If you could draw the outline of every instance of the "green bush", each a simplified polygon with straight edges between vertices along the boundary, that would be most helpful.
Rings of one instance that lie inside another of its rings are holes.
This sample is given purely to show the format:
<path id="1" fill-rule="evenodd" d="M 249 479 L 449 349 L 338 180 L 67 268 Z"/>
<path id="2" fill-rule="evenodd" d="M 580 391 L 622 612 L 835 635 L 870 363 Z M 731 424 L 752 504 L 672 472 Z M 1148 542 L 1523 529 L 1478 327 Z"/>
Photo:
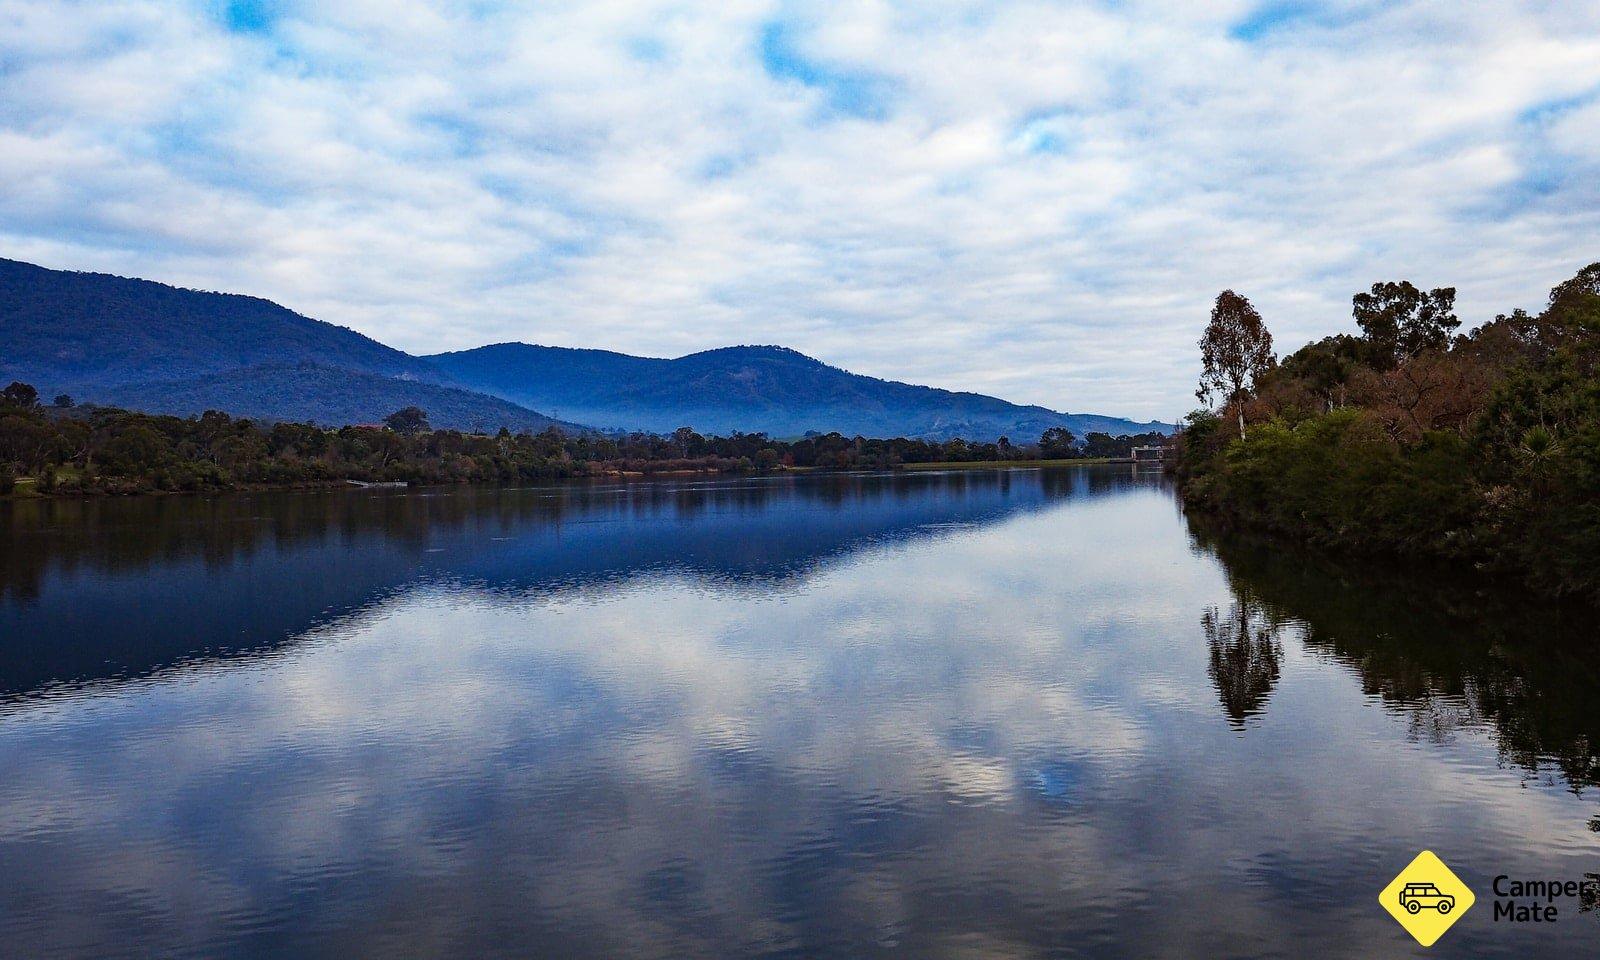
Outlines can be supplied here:
<path id="1" fill-rule="evenodd" d="M 1405 450 L 1387 437 L 1380 425 L 1362 410 L 1344 409 L 1290 423 L 1277 420 L 1252 427 L 1246 439 L 1232 439 L 1218 456 L 1200 467 L 1203 482 L 1193 492 L 1194 497 L 1264 525 L 1319 543 L 1366 548 L 1384 546 L 1402 550 L 1448 551 L 1459 538 L 1450 536 L 1471 514 L 1471 480 L 1465 444 L 1452 434 L 1430 434 L 1417 446 Z"/>
<path id="2" fill-rule="evenodd" d="M 1211 413 L 1192 414 L 1174 466 L 1188 503 L 1317 544 L 1364 551 L 1430 555 L 1464 560 L 1476 567 L 1519 576 L 1541 592 L 1600 600 L 1600 263 L 1552 290 L 1549 307 L 1536 317 L 1519 311 L 1449 342 L 1397 355 L 1382 369 L 1362 366 L 1362 341 L 1327 341 L 1301 351 L 1262 379 L 1244 440 Z M 1344 405 L 1320 414 L 1308 412 L 1307 397 L 1329 406 Z"/>

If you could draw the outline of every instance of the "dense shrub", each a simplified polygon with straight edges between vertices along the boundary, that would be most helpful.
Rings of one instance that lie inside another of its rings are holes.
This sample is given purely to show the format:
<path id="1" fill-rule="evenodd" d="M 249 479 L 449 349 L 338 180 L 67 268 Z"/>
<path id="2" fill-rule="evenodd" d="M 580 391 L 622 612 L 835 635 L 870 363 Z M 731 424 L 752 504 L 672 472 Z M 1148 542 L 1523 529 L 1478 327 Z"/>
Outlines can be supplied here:
<path id="1" fill-rule="evenodd" d="M 1203 471 L 1204 480 L 1190 491 L 1194 498 L 1249 516 L 1279 531 L 1297 533 L 1314 542 L 1369 548 L 1450 552 L 1463 548 L 1459 532 L 1472 515 L 1475 491 L 1465 443 L 1452 433 L 1432 432 L 1415 445 L 1402 446 L 1387 436 L 1379 424 L 1363 410 L 1345 409 L 1288 423 L 1279 419 L 1255 426 L 1244 441 L 1233 439 L 1223 450 L 1220 465 Z"/>
<path id="2" fill-rule="evenodd" d="M 1312 344 L 1260 378 L 1242 407 L 1250 427 L 1242 439 L 1211 412 L 1191 415 L 1175 467 L 1187 501 L 1248 524 L 1273 529 L 1314 543 L 1357 550 L 1435 555 L 1518 576 L 1544 592 L 1600 598 L 1600 268 L 1598 263 L 1552 291 L 1548 308 L 1536 317 L 1519 311 L 1448 342 L 1428 342 L 1409 353 L 1346 336 Z"/>

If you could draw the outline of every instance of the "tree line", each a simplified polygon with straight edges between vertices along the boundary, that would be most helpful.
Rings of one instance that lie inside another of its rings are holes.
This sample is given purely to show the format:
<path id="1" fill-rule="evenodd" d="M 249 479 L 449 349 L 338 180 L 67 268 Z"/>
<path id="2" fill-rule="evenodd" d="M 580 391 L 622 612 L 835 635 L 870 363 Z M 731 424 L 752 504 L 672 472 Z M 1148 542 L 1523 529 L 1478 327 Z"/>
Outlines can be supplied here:
<path id="1" fill-rule="evenodd" d="M 309 423 L 263 423 L 212 410 L 189 419 L 77 404 L 66 395 L 45 406 L 32 386 L 17 381 L 0 392 L 0 495 L 13 493 L 21 477 L 40 495 L 220 490 L 244 486 L 296 486 L 356 481 L 428 484 L 525 481 L 585 476 L 677 472 L 768 472 L 787 469 L 890 469 L 913 463 L 976 462 L 1127 456 L 1131 447 L 1158 439 L 1158 434 L 1115 437 L 1093 432 L 1081 441 L 1063 428 L 1051 428 L 1034 443 L 1014 444 L 1005 436 L 992 443 L 849 437 L 834 432 L 786 442 L 757 433 L 706 437 L 686 426 L 669 435 L 542 432 L 467 433 L 431 429 L 425 411 L 412 406 L 392 413 L 382 424 L 332 428 Z"/>
<path id="2" fill-rule="evenodd" d="M 1247 298 L 1230 290 L 1218 296 L 1200 344 L 1202 374 L 1197 395 L 1208 407 L 1189 416 L 1175 464 L 1186 500 L 1246 524 L 1284 532 L 1314 543 L 1360 550 L 1435 556 L 1497 573 L 1513 573 L 1541 591 L 1600 599 L 1600 262 L 1553 288 L 1538 314 L 1519 309 L 1461 333 L 1453 287 L 1424 290 L 1407 281 L 1380 282 L 1351 299 L 1355 332 L 1328 336 L 1277 360 L 1267 324 Z"/>

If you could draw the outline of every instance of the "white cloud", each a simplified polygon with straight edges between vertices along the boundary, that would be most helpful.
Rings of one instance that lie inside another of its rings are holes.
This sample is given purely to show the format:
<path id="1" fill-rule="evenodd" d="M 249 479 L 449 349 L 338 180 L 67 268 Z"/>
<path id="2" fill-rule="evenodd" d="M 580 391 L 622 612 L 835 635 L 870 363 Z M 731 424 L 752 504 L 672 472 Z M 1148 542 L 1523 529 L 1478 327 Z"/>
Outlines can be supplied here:
<path id="1" fill-rule="evenodd" d="M 1348 295 L 1379 278 L 1457 285 L 1468 323 L 1541 300 L 1547 287 L 1600 255 L 1599 142 L 1592 135 L 1600 77 L 1600 10 L 1587 3 L 1228 5 L 1169 3 L 984 4 L 578 3 L 526 7 L 446 2 L 274 3 L 0 0 L 0 255 L 263 295 L 418 353 L 511 339 L 670 354 L 737 342 L 780 342 L 860 372 L 987 392 L 1064 409 L 1169 417 L 1188 407 L 1195 338 L 1215 291 L 1227 285 L 1255 297 L 1286 349 L 1348 323 Z"/>

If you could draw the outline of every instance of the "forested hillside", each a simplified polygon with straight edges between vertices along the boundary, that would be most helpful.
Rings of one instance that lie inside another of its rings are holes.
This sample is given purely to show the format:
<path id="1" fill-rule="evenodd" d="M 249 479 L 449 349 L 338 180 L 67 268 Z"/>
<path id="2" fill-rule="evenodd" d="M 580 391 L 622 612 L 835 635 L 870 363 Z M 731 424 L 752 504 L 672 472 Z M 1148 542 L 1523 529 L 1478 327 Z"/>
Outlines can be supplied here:
<path id="1" fill-rule="evenodd" d="M 376 423 L 397 409 L 415 405 L 427 411 L 432 424 L 440 428 L 484 433 L 506 428 L 514 432 L 538 432 L 553 426 L 575 434 L 587 428 L 554 419 L 502 399 L 455 388 L 308 363 L 259 365 L 187 380 L 134 384 L 106 390 L 106 402 L 135 410 L 191 416 L 215 409 L 254 419 L 311 422 L 335 426 Z"/>
<path id="2" fill-rule="evenodd" d="M 1081 437 L 1095 431 L 1115 435 L 1170 431 L 1170 426 L 1088 414 L 1063 414 L 1043 407 L 1018 405 L 997 398 L 873 378 L 833 367 L 793 350 L 774 346 L 740 346 L 705 351 L 674 359 L 649 358 L 596 350 L 581 350 L 510 343 L 425 358 L 468 387 L 598 427 L 668 431 L 686 425 L 703 432 L 760 431 L 779 437 L 834 431 L 847 435 L 993 441 L 1004 435 L 1017 442 L 1034 439 L 1055 426 Z"/>
<path id="3" fill-rule="evenodd" d="M 310 362 L 386 376 L 438 381 L 440 374 L 423 361 L 346 328 L 315 320 L 261 298 L 184 289 L 154 282 L 93 273 L 58 271 L 12 260 L 0 260 L 0 381 L 24 380 L 49 393 L 66 392 L 87 398 L 102 389 L 131 383 L 186 379 L 257 364 Z"/>
<path id="4" fill-rule="evenodd" d="M 684 426 L 709 434 L 758 433 L 787 438 L 835 432 L 848 436 L 1029 443 L 1050 429 L 1066 429 L 1078 437 L 1170 432 L 1171 426 L 1013 404 L 998 398 L 859 376 L 782 347 L 748 346 L 709 350 L 670 360 L 591 350 L 502 344 L 420 359 L 346 328 L 324 323 L 260 298 L 184 289 L 150 281 L 49 269 L 0 259 L 0 382 L 29 382 L 43 393 L 155 412 L 192 414 L 212 409 L 268 420 L 369 423 L 406 404 L 426 408 L 438 424 L 466 430 L 537 429 L 555 420 L 612 430 L 667 433 Z"/>

